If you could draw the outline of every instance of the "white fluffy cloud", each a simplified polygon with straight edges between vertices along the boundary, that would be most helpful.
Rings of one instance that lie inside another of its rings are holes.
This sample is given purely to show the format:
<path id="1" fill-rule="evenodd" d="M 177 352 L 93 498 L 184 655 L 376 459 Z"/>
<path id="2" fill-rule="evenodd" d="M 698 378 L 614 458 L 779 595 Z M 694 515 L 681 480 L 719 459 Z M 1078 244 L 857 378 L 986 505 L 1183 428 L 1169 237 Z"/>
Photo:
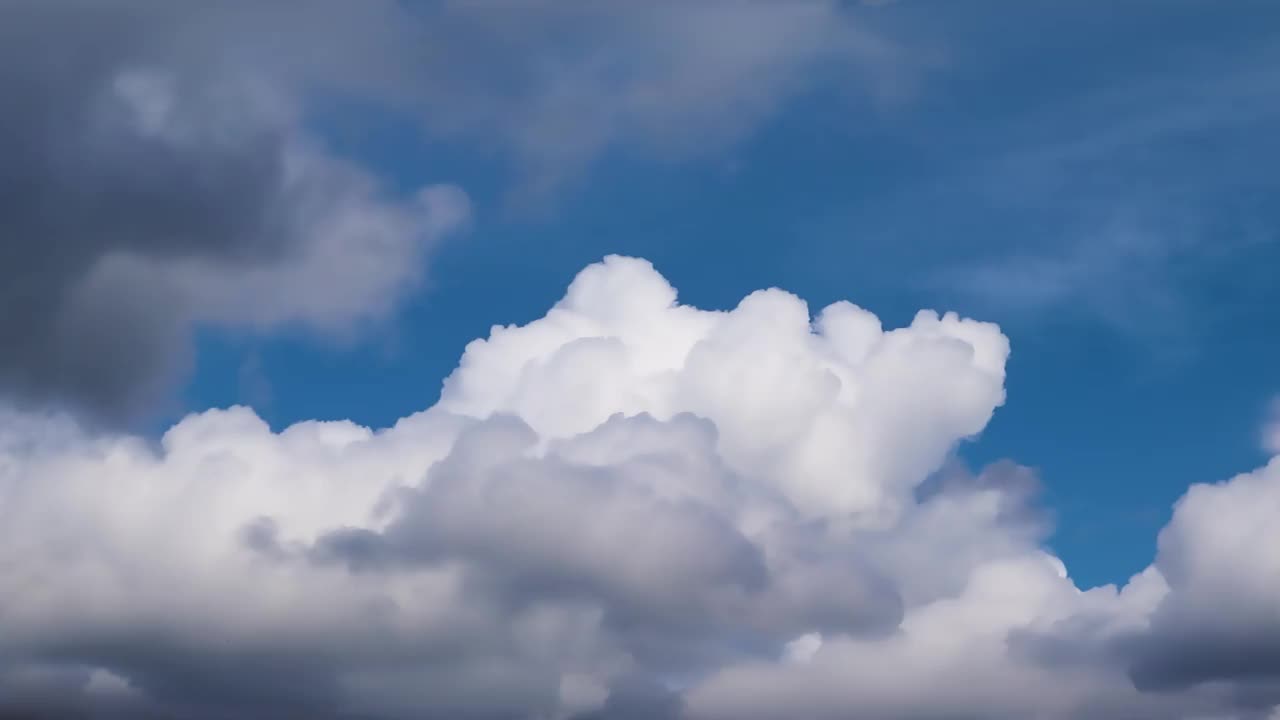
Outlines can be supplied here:
<path id="1" fill-rule="evenodd" d="M 727 313 L 678 305 L 675 291 L 646 261 L 612 257 L 583 271 L 548 315 L 523 327 L 500 327 L 468 346 L 436 405 L 377 432 L 346 422 L 305 422 L 275 433 L 247 407 L 186 417 L 155 444 L 139 437 L 91 434 L 65 418 L 10 412 L 0 417 L 0 684 L 10 706 L 88 703 L 129 712 L 152 708 L 194 718 L 216 713 L 478 718 L 1088 717 L 1174 717 L 1229 711 L 1242 718 L 1279 698 L 1266 685 L 1280 634 L 1258 640 L 1255 665 L 1198 667 L 1154 693 L 1132 680 L 1190 612 L 1222 647 L 1241 629 L 1275 626 L 1275 518 L 1280 486 L 1277 466 L 1187 495 L 1163 536 L 1157 563 L 1126 586 L 1079 590 L 1041 543 L 1046 532 L 1029 470 L 1004 462 L 972 475 L 948 461 L 956 443 L 981 431 L 1003 399 L 1008 342 L 995 325 L 923 311 L 905 328 L 885 330 L 872 313 L 840 302 L 812 316 L 802 300 L 778 289 L 753 293 Z"/>

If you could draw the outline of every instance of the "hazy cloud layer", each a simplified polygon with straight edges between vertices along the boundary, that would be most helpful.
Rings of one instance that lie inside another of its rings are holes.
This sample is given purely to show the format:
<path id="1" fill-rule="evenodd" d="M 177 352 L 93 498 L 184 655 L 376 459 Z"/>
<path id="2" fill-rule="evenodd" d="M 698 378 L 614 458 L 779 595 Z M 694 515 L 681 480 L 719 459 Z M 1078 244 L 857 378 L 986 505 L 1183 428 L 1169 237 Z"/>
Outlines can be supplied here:
<path id="1" fill-rule="evenodd" d="M 496 140 L 511 151 L 526 191 L 545 192 L 588 164 L 600 152 L 620 147 L 647 154 L 698 153 L 732 144 L 771 117 L 780 104 L 814 88 L 837 84 L 854 95 L 882 101 L 904 93 L 917 62 L 886 38 L 872 32 L 854 6 L 833 0 L 799 0 L 784 3 L 768 2 L 683 3 L 664 0 L 648 3 L 535 2 L 446 2 L 421 11 L 423 42 L 433 50 L 426 64 L 429 86 L 419 85 L 407 100 L 428 103 L 425 119 L 430 127 Z M 432 60 L 461 63 L 461 72 L 432 71 Z"/>
<path id="2" fill-rule="evenodd" d="M 1275 654 L 1280 638 L 1274 553 L 1280 481 L 1276 465 L 1188 493 L 1163 534 L 1154 564 L 1123 587 L 1078 588 L 1042 543 L 1047 529 L 1031 471 L 1005 462 L 971 475 L 949 461 L 956 443 L 982 430 L 1003 399 L 1007 339 L 993 325 L 923 311 L 908 327 L 884 331 L 875 315 L 841 302 L 812 316 L 801 299 L 776 289 L 751 294 L 729 313 L 678 305 L 674 289 L 644 261 L 612 257 L 583 271 L 548 315 L 523 327 L 501 327 L 467 347 L 438 404 L 379 432 L 344 422 L 305 422 L 274 433 L 246 407 L 186 417 L 154 445 L 136 437 L 89 433 L 64 416 L 8 411 L 0 420 L 0 690 L 8 709 L 79 706 L 176 717 L 575 718 L 911 718 L 1264 717 L 1280 699 Z"/>

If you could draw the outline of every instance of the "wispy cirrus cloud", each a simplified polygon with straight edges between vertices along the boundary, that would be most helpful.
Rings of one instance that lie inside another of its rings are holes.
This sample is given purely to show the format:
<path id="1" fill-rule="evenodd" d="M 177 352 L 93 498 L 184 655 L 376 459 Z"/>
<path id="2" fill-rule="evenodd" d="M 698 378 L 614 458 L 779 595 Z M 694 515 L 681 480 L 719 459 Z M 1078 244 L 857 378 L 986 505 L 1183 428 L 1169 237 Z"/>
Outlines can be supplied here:
<path id="1" fill-rule="evenodd" d="M 919 248 L 908 269 L 917 288 L 1016 323 L 1074 314 L 1127 334 L 1165 339 L 1195 332 L 1207 322 L 1197 283 L 1214 276 L 1244 275 L 1238 263 L 1266 262 L 1267 247 L 1275 248 L 1277 217 L 1268 199 L 1278 188 L 1267 170 L 1280 149 L 1268 130 L 1280 117 L 1273 81 L 1280 59 L 1264 6 L 1249 2 L 1218 13 L 1195 1 L 1132 4 L 1111 14 L 1104 31 L 1085 7 L 1033 2 L 1011 11 L 983 3 L 936 17 L 903 4 L 895 30 L 931 37 L 948 51 L 914 106 L 899 114 L 906 133 L 886 133 L 923 157 L 858 218 L 849 219 L 854 234 Z M 1052 43 L 1029 43 L 1020 35 L 995 36 L 995 14 L 1005 22 L 1052 35 Z M 1243 283 L 1231 292 L 1255 293 Z"/>

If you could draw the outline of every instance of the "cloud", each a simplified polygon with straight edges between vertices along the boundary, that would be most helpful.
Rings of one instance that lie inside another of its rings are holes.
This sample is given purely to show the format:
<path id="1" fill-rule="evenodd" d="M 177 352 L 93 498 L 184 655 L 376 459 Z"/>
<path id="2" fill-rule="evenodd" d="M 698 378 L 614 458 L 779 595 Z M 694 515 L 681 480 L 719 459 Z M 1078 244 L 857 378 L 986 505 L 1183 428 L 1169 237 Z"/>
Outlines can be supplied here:
<path id="1" fill-rule="evenodd" d="M 0 361 L 0 391 L 29 403 L 63 403 L 109 421 L 134 418 L 154 407 L 190 363 L 192 329 L 214 327 L 259 334 L 296 326 L 327 336 L 349 337 L 386 315 L 423 280 L 425 259 L 437 240 L 467 217 L 466 195 L 448 184 L 394 192 L 356 162 L 329 152 L 318 129 L 332 109 L 351 102 L 373 113 L 404 113 L 436 137 L 468 141 L 509 158 L 523 193 L 545 194 L 587 168 L 600 153 L 623 147 L 646 153 L 685 154 L 731 145 L 765 121 L 781 103 L 817 85 L 825 70 L 858 73 L 864 87 L 889 86 L 904 64 L 893 45 L 864 29 L 854 12 L 825 0 L 695 7 L 678 3 L 508 5 L 445 2 L 416 5 L 377 0 L 367 3 L 273 4 L 171 8 L 137 0 L 113 4 L 16 2 L 0 10 L 0 92 L 8 109 L 0 120 L 0 216 L 5 219 L 0 255 L 0 331 L 9 350 Z"/>
<path id="2" fill-rule="evenodd" d="M 278 715 L 393 718 L 705 718 L 866 717 L 1173 717 L 1250 712 L 1280 700 L 1268 690 L 1274 534 L 1275 467 L 1189 492 L 1162 535 L 1156 564 L 1121 588 L 1079 589 L 1041 544 L 1048 529 L 1031 471 L 1004 461 L 973 474 L 951 460 L 955 444 L 981 431 L 1001 402 L 1008 343 L 995 325 L 923 311 L 906 327 L 885 331 L 873 314 L 844 302 L 811 316 L 803 300 L 777 289 L 751 294 L 730 312 L 710 312 L 679 304 L 674 289 L 645 261 L 612 256 L 582 271 L 547 315 L 523 327 L 501 326 L 468 346 L 436 405 L 380 431 L 344 422 L 303 422 L 275 433 L 247 407 L 187 416 L 158 441 L 88 430 L 64 415 L 8 410 L 0 418 L 0 611 L 0 708 L 115 708 L 181 718 Z M 1253 628 L 1252 665 L 1221 654 Z M 1198 659 L 1189 666 L 1160 666 L 1175 647 Z"/>
<path id="3" fill-rule="evenodd" d="M 1153 231 L 1127 221 L 1116 221 L 1081 234 L 1085 238 L 1041 254 L 1013 254 L 970 265 L 940 269 L 930 278 L 943 288 L 955 290 L 987 307 L 1003 309 L 1010 318 L 1042 317 L 1049 308 L 1087 314 L 1130 336 L 1177 334 L 1150 318 L 1186 317 L 1184 296 L 1173 289 L 1167 268 L 1179 254 L 1177 240 L 1168 233 Z"/>
<path id="4" fill-rule="evenodd" d="M 872 98 L 898 95 L 915 69 L 914 59 L 870 26 L 859 9 L 831 0 L 802 0 L 780 3 L 750 1 L 730 4 L 669 2 L 608 4 L 539 2 L 519 4 L 442 3 L 424 13 L 423 34 L 439 48 L 435 56 L 466 63 L 456 77 L 431 74 L 437 85 L 420 90 L 410 101 L 427 102 L 427 124 L 446 131 L 479 132 L 503 142 L 512 154 L 528 190 L 539 193 L 553 188 L 605 151 L 624 146 L 649 154 L 702 152 L 731 145 L 768 120 L 783 102 L 835 81 L 855 87 Z M 502 88 L 503 93 L 484 92 L 476 87 Z"/>
<path id="5" fill-rule="evenodd" d="M 1267 416 L 1264 421 L 1261 436 L 1262 449 L 1266 452 L 1275 455 L 1280 454 L 1280 397 L 1276 397 L 1269 403 Z"/>
<path id="6" fill-rule="evenodd" d="M 1160 535 L 1156 566 L 1171 588 L 1152 618 L 1151 630 L 1137 639 L 1132 671 L 1136 683 L 1155 688 L 1174 688 L 1214 681 L 1269 680 L 1272 684 L 1271 696 L 1280 701 L 1280 611 L 1274 599 L 1280 594 L 1280 562 L 1269 549 L 1280 546 L 1280 529 L 1273 519 L 1280 504 L 1280 459 L 1273 459 L 1267 466 L 1216 485 L 1194 485 L 1178 503 L 1172 520 Z"/>
<path id="7" fill-rule="evenodd" d="M 1266 718 L 1280 707 L 1280 616 L 1275 607 L 1277 568 L 1271 549 L 1279 539 L 1273 518 L 1280 496 L 1280 459 L 1273 458 L 1266 466 L 1219 483 L 1194 485 L 1177 503 L 1172 520 L 1160 533 L 1156 561 L 1120 592 L 1147 609 L 1127 622 L 1116 623 L 1116 615 L 1098 607 L 1076 612 L 1047 626 L 1018 632 L 1017 644 L 1046 666 L 1061 668 L 1107 667 L 1129 678 L 1135 687 L 1149 696 L 1183 703 L 1190 693 L 1235 708 L 1236 716 Z"/>
<path id="8" fill-rule="evenodd" d="M 341 335 L 382 316 L 421 279 L 423 258 L 440 236 L 466 217 L 466 197 L 456 188 L 435 185 L 401 196 L 387 192 L 365 169 L 330 154 L 305 125 L 299 88 L 277 66 L 244 63 L 217 29 L 234 18 L 235 12 L 173 12 L 148 3 L 120 3 L 107 8 L 77 4 L 18 3 L 5 6 L 0 34 L 0 89 L 7 109 L 0 121 L 0 217 L 5 218 L 0 253 L 0 324 L 7 348 L 0 362 L 0 390 L 28 402 L 67 402 L 104 419 L 128 418 L 160 397 L 189 359 L 192 329 L 202 325 L 257 332 L 295 326 Z"/>
<path id="9" fill-rule="evenodd" d="M 924 312 L 907 328 L 884 332 L 872 315 L 847 303 L 831 306 L 813 322 L 802 300 L 775 289 L 751 295 L 732 312 L 707 312 L 676 304 L 674 290 L 644 261 L 613 258 L 583 271 L 548 317 L 523 327 L 501 328 L 469 346 L 437 405 L 379 433 L 346 423 L 304 423 L 275 434 L 247 408 L 192 415 L 166 433 L 158 448 L 127 436 L 87 434 L 68 419 L 12 415 L 4 420 L 5 564 L 25 590 L 2 599 L 10 673 L 38 664 L 108 671 L 163 707 L 288 708 L 455 717 L 592 712 L 577 702 L 620 703 L 612 688 L 664 686 L 675 676 L 695 677 L 740 655 L 773 654 L 795 636 L 813 632 L 879 635 L 894 629 L 904 601 L 890 571 L 858 542 L 892 544 L 892 527 L 911 508 L 913 491 L 961 439 L 979 431 L 1001 400 L 1006 341 L 994 326 Z M 910 588 L 913 597 L 939 591 L 926 585 Z"/>

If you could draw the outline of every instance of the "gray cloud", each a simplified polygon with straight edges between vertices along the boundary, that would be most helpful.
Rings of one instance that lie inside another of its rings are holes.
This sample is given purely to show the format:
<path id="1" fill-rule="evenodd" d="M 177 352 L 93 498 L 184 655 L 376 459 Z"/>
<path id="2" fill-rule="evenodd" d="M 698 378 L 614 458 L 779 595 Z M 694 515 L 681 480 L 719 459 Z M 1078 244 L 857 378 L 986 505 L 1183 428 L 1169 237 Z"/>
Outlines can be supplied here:
<path id="1" fill-rule="evenodd" d="M 884 98 L 898 94 L 916 70 L 915 59 L 869 27 L 859 8 L 830 0 L 800 0 L 789 2 L 678 3 L 665 0 L 649 3 L 536 2 L 530 3 L 446 3 L 427 16 L 425 33 L 439 48 L 434 57 L 466 61 L 466 73 L 434 79 L 439 83 L 417 99 L 447 96 L 450 102 L 431 105 L 426 122 L 436 128 L 500 138 L 510 148 L 525 192 L 542 193 L 564 182 L 603 151 L 617 149 L 663 155 L 701 153 L 731 145 L 770 117 L 781 103 L 828 84 L 858 88 L 859 97 Z M 475 92 L 476 85 L 505 89 L 503 93 Z"/>
<path id="2" fill-rule="evenodd" d="M 17 2 L 0 9 L 0 96 L 7 98 L 0 122 L 0 217 L 5 221 L 0 251 L 0 334 L 10 349 L 0 361 L 0 391 L 28 402 L 66 403 L 114 421 L 153 407 L 190 363 L 192 328 L 207 324 L 256 333 L 291 324 L 340 335 L 384 315 L 421 277 L 424 252 L 463 212 L 459 194 L 436 190 L 425 200 L 386 193 L 364 168 L 328 154 L 307 121 L 314 98 L 347 98 L 413 117 L 432 133 L 502 150 L 527 197 L 543 196 L 619 144 L 681 154 L 729 145 L 766 119 L 778 104 L 814 86 L 813 70 L 855 70 L 871 85 L 888 82 L 904 65 L 891 45 L 864 30 L 836 2 L 744 3 L 730 5 L 541 3 L 274 3 L 178 6 L 143 0 L 104 5 L 74 0 L 62 3 Z"/>
<path id="3" fill-rule="evenodd" d="M 1257 553 L 1256 548 L 1276 548 L 1280 533 L 1273 516 L 1280 500 L 1280 463 L 1273 459 L 1266 467 L 1219 484 L 1194 486 L 1179 502 L 1170 524 L 1161 532 L 1156 565 L 1171 587 L 1152 617 L 1150 627 L 1124 645 L 1132 678 L 1139 687 L 1167 691 L 1216 682 L 1263 683 L 1254 693 L 1264 695 L 1271 704 L 1280 703 L 1280 612 L 1275 599 L 1280 596 L 1280 575 L 1270 553 Z"/>
<path id="4" fill-rule="evenodd" d="M 1280 591 L 1269 553 L 1258 551 L 1279 542 L 1272 516 L 1280 491 L 1280 467 L 1274 459 L 1269 465 L 1219 484 L 1193 486 L 1178 503 L 1172 521 L 1161 531 L 1156 562 L 1142 575 L 1134 579 L 1125 591 L 1152 597 L 1150 613 L 1139 623 L 1117 623 L 1114 612 L 1083 611 L 1040 629 L 1020 629 L 1010 635 L 1011 648 L 1025 659 L 1049 668 L 1109 668 L 1128 677 L 1140 692 L 1176 697 L 1188 691 L 1222 695 L 1243 709 L 1266 711 L 1280 703 L 1280 618 L 1274 602 Z"/>
<path id="5" fill-rule="evenodd" d="M 0 332 L 7 348 L 0 362 L 0 389 L 25 401 L 71 403 L 105 418 L 127 417 L 157 400 L 189 361 L 191 328 L 199 322 L 254 329 L 294 323 L 327 331 L 348 330 L 355 321 L 377 317 L 416 280 L 423 250 L 463 212 L 458 195 L 436 190 L 425 201 L 390 197 L 360 168 L 327 155 L 299 123 L 299 85 L 278 65 L 254 65 L 236 53 L 283 29 L 275 12 L 248 13 L 140 2 L 111 4 L 17 2 L 0 11 L 0 93 L 6 100 L 0 119 Z"/>
<path id="6" fill-rule="evenodd" d="M 1196 618 L 1188 618 L 1180 624 L 1162 624 L 1157 632 L 1143 637 L 1129 649 L 1135 655 L 1129 670 L 1136 686 L 1143 690 L 1164 691 L 1182 689 L 1207 682 L 1270 680 L 1276 683 L 1268 699 L 1271 705 L 1280 702 L 1280 633 L 1273 628 L 1240 623 L 1241 628 L 1196 626 Z"/>
<path id="7" fill-rule="evenodd" d="M 682 701 L 679 694 L 661 686 L 645 677 L 627 679 L 615 685 L 604 705 L 600 709 L 577 716 L 571 720 L 678 720 L 683 714 Z"/>
<path id="8" fill-rule="evenodd" d="M 643 416 L 614 419 L 557 453 L 539 458 L 526 457 L 538 436 L 519 419 L 501 418 L 464 431 L 450 455 L 431 468 L 420 489 L 399 495 L 397 517 L 381 534 L 357 527 L 328 531 L 307 547 L 293 548 L 292 558 L 327 566 L 337 563 L 354 573 L 395 573 L 459 563 L 468 568 L 468 583 L 501 601 L 506 612 L 519 614 L 544 605 L 566 603 L 602 608 L 601 629 L 617 638 L 649 677 L 661 673 L 695 674 L 743 653 L 771 655 L 781 643 L 806 631 L 885 634 L 901 620 L 903 607 L 891 580 L 873 571 L 853 547 L 841 553 L 814 551 L 820 541 L 802 527 L 795 537 L 771 538 L 775 556 L 767 564 L 761 546 L 744 536 L 723 513 L 722 503 L 749 502 L 734 495 L 735 475 L 722 466 L 701 477 L 712 492 L 711 498 L 673 498 L 654 493 L 652 475 L 694 467 L 715 456 L 703 421 L 684 416 L 665 423 Z M 640 456 L 602 466 L 573 462 L 573 448 L 592 441 L 595 434 L 634 437 L 647 433 L 660 439 Z M 254 523 L 245 536 L 254 549 L 287 562 L 291 553 L 270 524 Z M 690 435 L 704 442 L 688 446 Z"/>

